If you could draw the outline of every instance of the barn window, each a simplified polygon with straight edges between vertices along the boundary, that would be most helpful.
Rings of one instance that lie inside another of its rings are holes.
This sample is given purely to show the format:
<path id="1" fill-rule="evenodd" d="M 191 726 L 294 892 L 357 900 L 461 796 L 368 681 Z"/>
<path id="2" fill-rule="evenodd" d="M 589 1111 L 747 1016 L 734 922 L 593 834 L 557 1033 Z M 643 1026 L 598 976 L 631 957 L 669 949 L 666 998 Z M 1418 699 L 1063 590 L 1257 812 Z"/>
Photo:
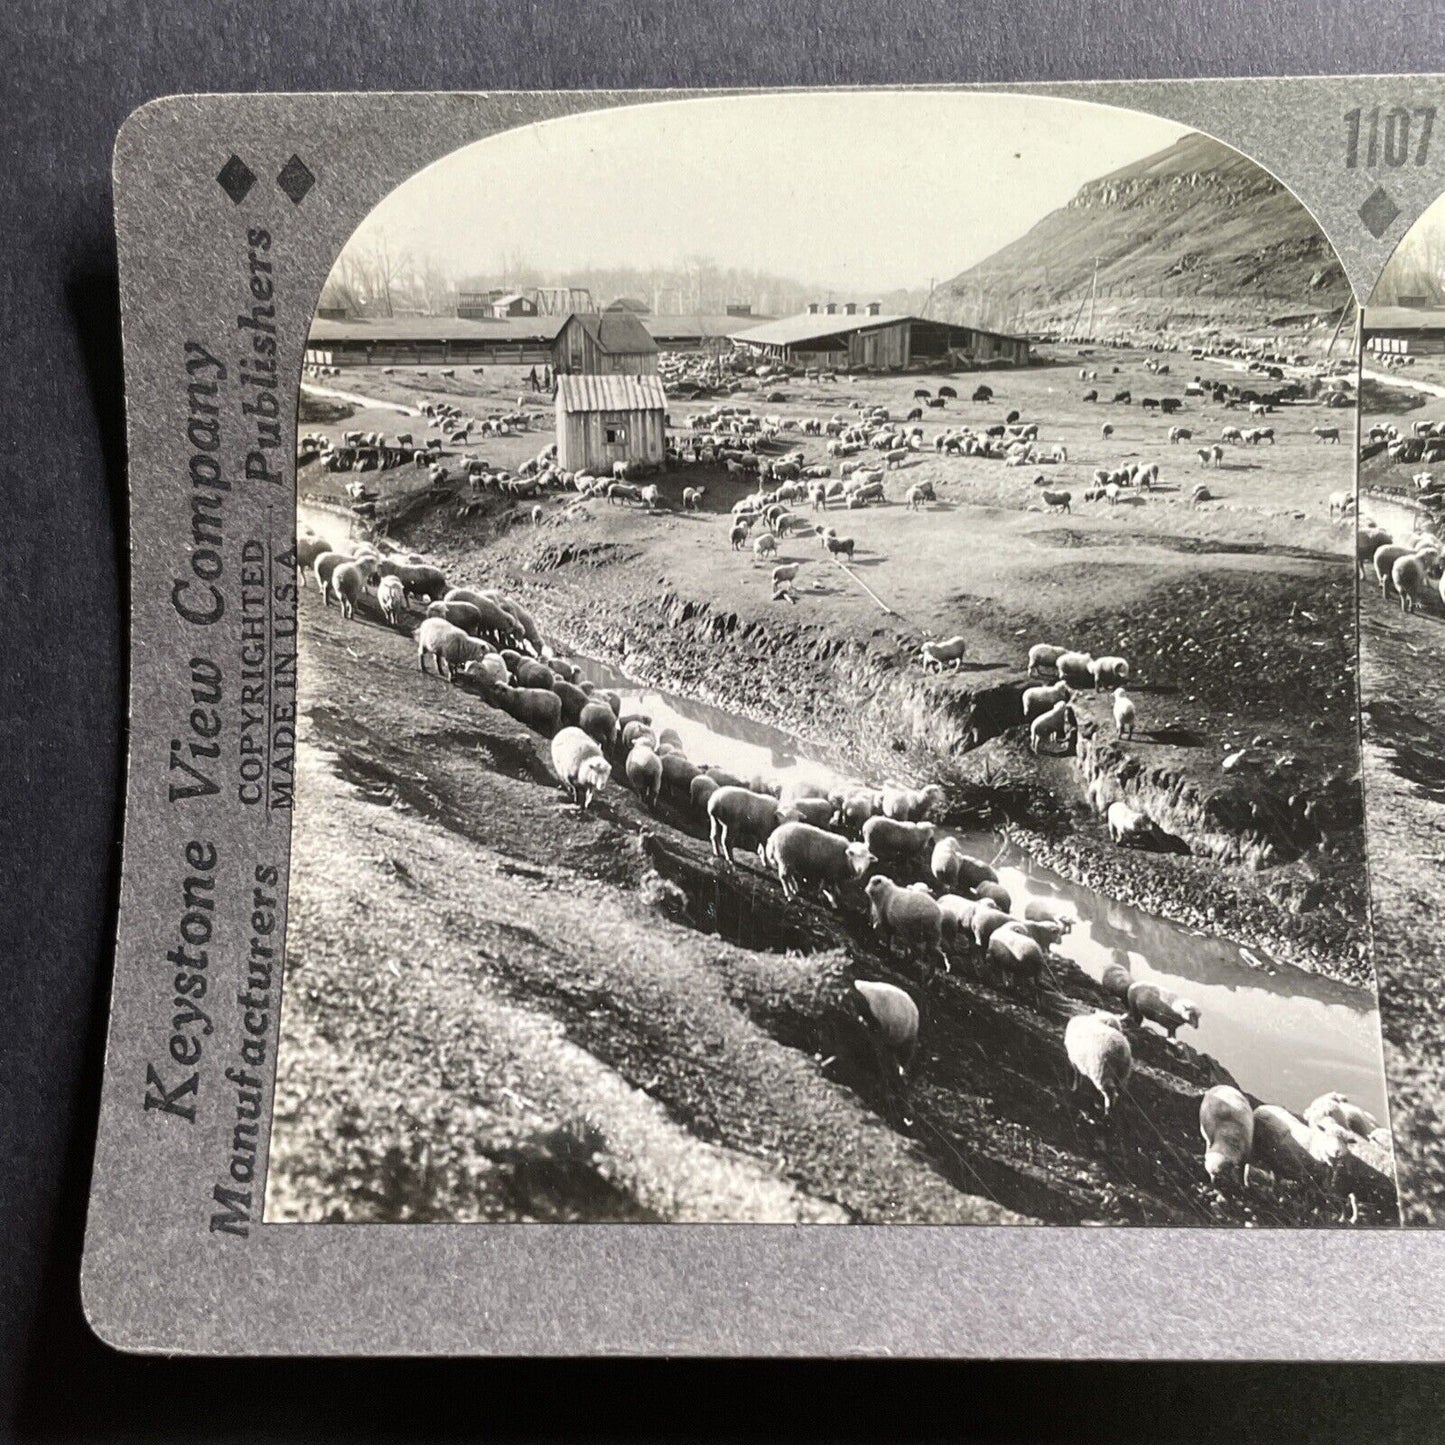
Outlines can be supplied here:
<path id="1" fill-rule="evenodd" d="M 622 445 L 626 443 L 626 428 L 622 426 L 608 426 L 605 433 L 607 445 Z"/>

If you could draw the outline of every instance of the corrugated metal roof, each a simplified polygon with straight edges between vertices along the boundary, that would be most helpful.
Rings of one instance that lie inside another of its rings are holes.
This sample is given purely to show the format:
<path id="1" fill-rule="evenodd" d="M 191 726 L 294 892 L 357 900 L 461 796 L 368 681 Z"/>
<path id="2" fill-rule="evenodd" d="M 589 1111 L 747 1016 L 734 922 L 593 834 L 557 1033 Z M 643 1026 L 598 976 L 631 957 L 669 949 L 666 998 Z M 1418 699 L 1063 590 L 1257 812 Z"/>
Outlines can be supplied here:
<path id="1" fill-rule="evenodd" d="M 850 315 L 840 312 L 832 315 L 807 313 L 734 332 L 733 339 L 741 342 L 766 345 L 788 345 L 885 327 L 902 322 L 917 325 L 944 326 L 951 330 L 1016 339 L 1005 333 L 992 332 L 979 327 L 903 314 L 868 315 L 861 313 Z"/>
<path id="2" fill-rule="evenodd" d="M 595 411 L 622 412 L 667 409 L 666 393 L 658 376 L 605 375 L 583 374 L 579 375 L 563 375 L 558 378 L 558 395 L 564 412 L 568 414 Z"/>
<path id="3" fill-rule="evenodd" d="M 445 340 L 464 342 L 486 341 L 507 342 L 538 340 L 549 342 L 554 339 L 565 318 L 557 316 L 545 316 L 486 319 L 471 319 L 452 316 L 427 316 L 330 321 L 318 318 L 313 321 L 310 332 L 311 342 L 346 341 L 439 342 Z"/>

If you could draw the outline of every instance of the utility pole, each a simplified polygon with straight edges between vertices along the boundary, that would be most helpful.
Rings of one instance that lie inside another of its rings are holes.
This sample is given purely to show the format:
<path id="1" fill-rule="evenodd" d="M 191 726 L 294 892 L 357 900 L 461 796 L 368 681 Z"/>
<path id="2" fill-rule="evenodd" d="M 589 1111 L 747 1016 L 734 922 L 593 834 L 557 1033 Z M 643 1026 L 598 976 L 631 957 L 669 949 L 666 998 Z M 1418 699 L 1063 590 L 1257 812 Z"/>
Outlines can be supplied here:
<path id="1" fill-rule="evenodd" d="M 1095 300 L 1097 288 L 1097 282 L 1100 258 L 1096 255 L 1089 295 L 1089 317 L 1087 335 L 1091 337 L 1094 335 L 1095 313 Z"/>

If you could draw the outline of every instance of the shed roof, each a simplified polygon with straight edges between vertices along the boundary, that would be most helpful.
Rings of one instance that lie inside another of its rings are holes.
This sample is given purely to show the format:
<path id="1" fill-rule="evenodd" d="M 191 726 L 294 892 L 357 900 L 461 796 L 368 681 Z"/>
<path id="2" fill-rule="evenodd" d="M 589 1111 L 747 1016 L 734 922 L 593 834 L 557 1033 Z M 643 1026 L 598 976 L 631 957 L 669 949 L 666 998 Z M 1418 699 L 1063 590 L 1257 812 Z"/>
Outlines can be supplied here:
<path id="1" fill-rule="evenodd" d="M 951 331 L 968 331 L 984 335 L 1005 336 L 1009 335 L 958 322 L 951 322 L 903 314 L 869 315 L 863 312 L 852 315 L 839 312 L 831 315 L 824 313 L 806 313 L 733 332 L 733 340 L 747 343 L 769 345 L 785 345 L 866 331 L 903 323 L 913 326 L 941 327 Z"/>
<path id="2" fill-rule="evenodd" d="M 452 316 L 430 316 L 365 319 L 351 318 L 341 322 L 315 318 L 309 333 L 312 344 L 339 341 L 439 342 L 445 340 L 460 342 L 513 342 L 533 340 L 552 341 L 563 321 L 557 316 L 531 316 L 511 318 L 475 319 Z"/>
<path id="3" fill-rule="evenodd" d="M 582 374 L 578 375 L 563 375 L 558 378 L 558 397 L 563 411 L 568 414 L 597 411 L 622 412 L 665 410 L 667 405 L 666 395 L 661 381 L 657 376 L 647 375 Z"/>
<path id="4" fill-rule="evenodd" d="M 629 312 L 618 310 L 596 314 L 572 313 L 562 325 L 576 321 L 601 350 L 614 355 L 651 354 L 657 351 L 656 342 L 637 316 Z"/>
<path id="5" fill-rule="evenodd" d="M 1364 315 L 1364 328 L 1366 332 L 1374 330 L 1406 330 L 1439 331 L 1445 330 L 1445 308 L 1417 308 L 1396 306 L 1384 307 L 1367 306 Z"/>

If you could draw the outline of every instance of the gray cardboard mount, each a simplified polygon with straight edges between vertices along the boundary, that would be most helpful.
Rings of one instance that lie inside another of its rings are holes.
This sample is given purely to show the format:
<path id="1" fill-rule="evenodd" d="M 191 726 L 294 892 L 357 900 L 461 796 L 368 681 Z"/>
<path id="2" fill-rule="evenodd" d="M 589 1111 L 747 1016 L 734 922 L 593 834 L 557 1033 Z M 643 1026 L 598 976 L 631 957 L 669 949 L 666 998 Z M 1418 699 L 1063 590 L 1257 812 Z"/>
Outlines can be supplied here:
<path id="1" fill-rule="evenodd" d="M 288 693 L 284 609 L 256 602 L 283 573 L 294 524 L 294 470 L 290 447 L 271 456 L 282 481 L 240 481 L 256 420 L 240 412 L 238 314 L 254 315 L 248 232 L 264 228 L 274 291 L 280 434 L 291 437 L 307 327 L 333 259 L 372 207 L 416 170 L 463 145 L 529 122 L 593 109 L 687 98 L 682 92 L 179 96 L 151 102 L 128 118 L 115 147 L 115 184 L 127 397 L 132 549 L 131 729 L 118 949 L 82 1285 L 87 1317 L 104 1340 L 128 1350 L 203 1354 L 650 1354 L 1193 1358 L 1431 1359 L 1445 1350 L 1445 1238 L 1414 1232 L 935 1227 L 268 1225 L 261 1223 L 278 987 L 252 1019 L 269 1031 L 246 1234 L 212 1227 L 246 1206 L 217 1203 L 214 1188 L 243 1189 L 228 1172 L 234 1145 L 245 1008 L 237 1003 L 254 938 L 280 951 L 280 933 L 264 934 L 270 894 L 284 902 L 290 814 L 237 801 L 241 739 L 234 692 L 258 634 L 264 638 L 265 766 L 282 766 Z M 1445 144 L 1423 164 L 1374 175 L 1344 166 L 1343 114 L 1353 107 L 1445 104 L 1445 78 L 1416 76 L 1030 85 L 1015 89 L 1151 111 L 1228 141 L 1288 185 L 1319 220 L 1362 302 L 1399 238 L 1445 187 Z M 193 572 L 191 461 L 211 438 L 187 429 L 209 355 L 232 369 L 215 454 L 233 487 L 224 495 L 220 577 Z M 175 1008 L 169 952 L 179 944 L 187 877 L 213 878 L 207 1013 L 213 1032 Z M 223 670 L 221 791 L 172 803 L 172 747 L 198 741 L 189 714 L 204 705 L 208 658 Z M 1367 231 L 1358 208 L 1382 180 L 1400 212 L 1380 237 Z M 284 195 L 275 177 L 294 154 L 315 178 L 300 204 Z M 217 186 L 217 172 L 235 154 L 255 177 L 239 203 Z M 226 608 L 214 621 L 185 621 L 172 599 L 178 579 L 192 619 L 208 615 L 213 580 Z"/>

